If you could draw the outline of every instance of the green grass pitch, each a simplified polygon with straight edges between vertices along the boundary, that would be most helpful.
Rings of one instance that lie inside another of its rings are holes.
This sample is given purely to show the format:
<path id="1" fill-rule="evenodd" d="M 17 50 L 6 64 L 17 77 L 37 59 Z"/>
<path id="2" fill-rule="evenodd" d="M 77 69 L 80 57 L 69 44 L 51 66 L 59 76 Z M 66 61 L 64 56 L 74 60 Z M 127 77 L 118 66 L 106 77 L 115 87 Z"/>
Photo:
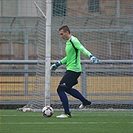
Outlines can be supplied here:
<path id="1" fill-rule="evenodd" d="M 90 110 L 84 111 L 72 111 L 72 118 L 62 119 L 56 118 L 56 115 L 58 115 L 62 113 L 61 111 L 55 111 L 53 116 L 49 118 L 46 118 L 42 116 L 41 112 L 22 112 L 14 110 L 0 110 L 0 133 L 133 133 L 133 115 L 131 111 L 88 111 Z"/>

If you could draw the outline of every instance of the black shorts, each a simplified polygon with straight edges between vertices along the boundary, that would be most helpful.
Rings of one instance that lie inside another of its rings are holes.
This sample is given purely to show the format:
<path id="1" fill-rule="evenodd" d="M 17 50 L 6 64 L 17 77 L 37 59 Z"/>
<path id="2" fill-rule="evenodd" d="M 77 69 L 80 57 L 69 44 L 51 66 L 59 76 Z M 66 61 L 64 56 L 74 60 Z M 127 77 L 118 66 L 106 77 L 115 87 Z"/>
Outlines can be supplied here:
<path id="1" fill-rule="evenodd" d="M 78 83 L 78 80 L 77 80 L 81 73 L 82 72 L 76 72 L 68 70 L 65 72 L 65 74 L 61 80 L 60 83 L 60 85 L 64 85 L 69 88 L 71 88 Z"/>

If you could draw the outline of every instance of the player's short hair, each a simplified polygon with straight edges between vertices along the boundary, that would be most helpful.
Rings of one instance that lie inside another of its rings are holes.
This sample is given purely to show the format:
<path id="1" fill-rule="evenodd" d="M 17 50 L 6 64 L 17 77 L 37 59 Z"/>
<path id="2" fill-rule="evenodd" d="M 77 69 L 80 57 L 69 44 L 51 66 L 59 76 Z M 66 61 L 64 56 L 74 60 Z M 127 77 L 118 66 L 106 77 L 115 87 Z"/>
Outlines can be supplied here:
<path id="1" fill-rule="evenodd" d="M 62 30 L 65 32 L 67 32 L 67 30 L 70 34 L 70 30 L 68 26 L 66 25 L 61 27 L 60 26 L 59 31 Z"/>

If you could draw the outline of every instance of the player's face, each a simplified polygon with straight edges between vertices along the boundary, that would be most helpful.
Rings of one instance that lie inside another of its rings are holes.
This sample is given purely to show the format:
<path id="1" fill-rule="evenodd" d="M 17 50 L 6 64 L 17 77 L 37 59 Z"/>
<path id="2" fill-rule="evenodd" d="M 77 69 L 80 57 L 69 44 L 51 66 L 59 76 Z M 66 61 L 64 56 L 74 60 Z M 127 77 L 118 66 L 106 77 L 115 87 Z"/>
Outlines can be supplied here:
<path id="1" fill-rule="evenodd" d="M 68 40 L 69 38 L 69 33 L 67 32 L 62 31 L 64 30 L 60 30 L 59 33 L 61 38 L 65 40 Z"/>

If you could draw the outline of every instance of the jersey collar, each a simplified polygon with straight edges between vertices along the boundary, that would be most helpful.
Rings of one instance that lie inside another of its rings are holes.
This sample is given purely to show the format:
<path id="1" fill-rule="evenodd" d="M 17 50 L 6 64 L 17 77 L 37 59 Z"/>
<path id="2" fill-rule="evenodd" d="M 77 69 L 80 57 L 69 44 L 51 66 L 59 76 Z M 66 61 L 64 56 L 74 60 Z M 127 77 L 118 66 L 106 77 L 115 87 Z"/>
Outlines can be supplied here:
<path id="1" fill-rule="evenodd" d="M 72 35 L 67 41 L 70 41 L 73 37 Z"/>

